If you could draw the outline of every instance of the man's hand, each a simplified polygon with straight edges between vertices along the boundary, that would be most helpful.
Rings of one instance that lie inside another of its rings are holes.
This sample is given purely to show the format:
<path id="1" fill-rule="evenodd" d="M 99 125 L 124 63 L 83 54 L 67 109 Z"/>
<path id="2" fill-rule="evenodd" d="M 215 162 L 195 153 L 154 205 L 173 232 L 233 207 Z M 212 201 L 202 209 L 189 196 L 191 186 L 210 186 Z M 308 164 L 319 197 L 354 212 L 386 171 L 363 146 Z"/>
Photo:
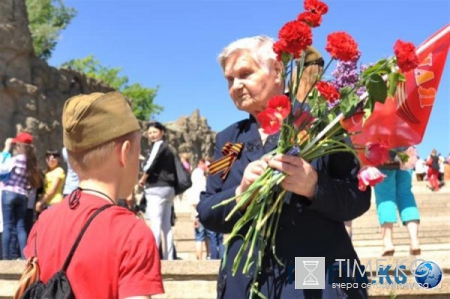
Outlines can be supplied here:
<path id="1" fill-rule="evenodd" d="M 307 162 L 301 158 L 295 156 L 278 154 L 271 159 L 267 157 L 268 165 L 273 168 L 283 172 L 287 175 L 281 184 L 284 189 L 293 193 L 304 196 L 310 199 L 313 199 L 318 179 L 318 175 L 315 169 Z"/>

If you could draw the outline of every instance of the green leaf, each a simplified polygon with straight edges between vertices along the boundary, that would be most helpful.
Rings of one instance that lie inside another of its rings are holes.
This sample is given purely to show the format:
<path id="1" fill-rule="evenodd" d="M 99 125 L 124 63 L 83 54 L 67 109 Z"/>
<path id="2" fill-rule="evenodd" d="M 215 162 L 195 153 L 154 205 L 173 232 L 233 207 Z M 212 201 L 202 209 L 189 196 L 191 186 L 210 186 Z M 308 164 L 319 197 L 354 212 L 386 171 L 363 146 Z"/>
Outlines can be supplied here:
<path id="1" fill-rule="evenodd" d="M 409 159 L 409 158 L 408 154 L 407 154 L 403 152 L 398 152 L 397 155 L 401 161 L 402 163 L 406 163 Z"/>
<path id="2" fill-rule="evenodd" d="M 351 91 L 351 88 L 347 87 L 346 87 L 341 90 L 341 101 L 339 105 L 340 111 L 345 117 L 349 117 L 350 116 L 355 112 L 359 102 L 359 97 L 355 94 L 355 90 Z"/>
<path id="3" fill-rule="evenodd" d="M 387 59 L 381 59 L 374 65 L 369 67 L 362 72 L 363 77 L 369 77 L 373 74 L 379 74 L 380 71 L 389 72 L 389 68 L 387 63 Z"/>
<path id="4" fill-rule="evenodd" d="M 389 84 L 388 95 L 389 96 L 391 97 L 394 96 L 397 89 L 398 82 L 400 81 L 400 76 L 402 76 L 400 73 L 396 72 L 389 74 L 388 79 Z"/>
<path id="5" fill-rule="evenodd" d="M 377 74 L 373 74 L 366 83 L 366 88 L 369 95 L 369 100 L 372 101 L 376 101 L 384 104 L 385 101 L 387 96 L 387 88 L 386 84 L 381 76 Z"/>
<path id="6" fill-rule="evenodd" d="M 370 101 L 366 101 L 363 108 L 364 114 L 362 126 L 364 126 L 366 120 L 369 118 L 373 111 L 374 107 L 374 102 Z"/>
<path id="7" fill-rule="evenodd" d="M 76 16 L 77 12 L 73 7 L 66 7 L 63 0 L 26 0 L 26 4 L 28 16 L 28 26 L 30 30 L 32 38 L 33 46 L 36 56 L 42 59 L 46 60 L 50 58 L 53 51 L 57 44 L 61 31 L 65 29 L 70 23 L 72 19 Z"/>

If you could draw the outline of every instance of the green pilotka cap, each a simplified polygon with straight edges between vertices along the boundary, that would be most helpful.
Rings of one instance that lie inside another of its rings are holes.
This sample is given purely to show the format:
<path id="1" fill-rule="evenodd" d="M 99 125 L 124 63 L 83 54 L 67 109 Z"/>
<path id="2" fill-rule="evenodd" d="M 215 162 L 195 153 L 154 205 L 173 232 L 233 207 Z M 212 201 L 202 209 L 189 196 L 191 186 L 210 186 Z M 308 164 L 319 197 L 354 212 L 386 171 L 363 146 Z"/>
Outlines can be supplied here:
<path id="1" fill-rule="evenodd" d="M 305 63 L 311 62 L 320 59 L 318 58 L 322 58 L 322 55 L 312 46 L 308 46 L 306 50 Z"/>
<path id="2" fill-rule="evenodd" d="M 129 102 L 120 92 L 110 92 L 108 93 L 94 93 L 86 95 L 82 94 L 68 99 L 65 103 L 63 110 L 62 122 L 63 128 L 63 141 L 64 145 L 68 150 L 76 152 L 83 151 L 97 146 L 129 133 L 140 130 L 140 125 L 133 113 Z"/>

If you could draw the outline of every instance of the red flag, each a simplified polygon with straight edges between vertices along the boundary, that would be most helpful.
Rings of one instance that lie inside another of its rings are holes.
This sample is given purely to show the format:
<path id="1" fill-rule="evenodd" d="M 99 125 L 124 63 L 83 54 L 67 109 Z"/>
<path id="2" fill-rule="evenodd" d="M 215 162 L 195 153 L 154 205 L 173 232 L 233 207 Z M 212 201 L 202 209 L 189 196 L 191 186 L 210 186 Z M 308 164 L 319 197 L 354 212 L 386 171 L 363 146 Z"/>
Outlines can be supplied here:
<path id="1" fill-rule="evenodd" d="M 348 132 L 361 132 L 352 136 L 352 142 L 356 145 L 365 145 L 369 143 L 387 143 L 389 148 L 393 148 L 418 144 L 422 141 L 435 99 L 450 44 L 450 25 L 448 25 L 438 31 L 419 46 L 416 50 L 419 60 L 419 64 L 417 68 L 405 74 L 406 81 L 400 84 L 394 99 L 390 98 L 386 99 L 385 104 L 377 103 L 372 114 L 366 121 L 361 133 L 362 121 L 358 121 Z M 365 158 L 363 152 L 360 155 L 364 163 L 370 164 Z"/>

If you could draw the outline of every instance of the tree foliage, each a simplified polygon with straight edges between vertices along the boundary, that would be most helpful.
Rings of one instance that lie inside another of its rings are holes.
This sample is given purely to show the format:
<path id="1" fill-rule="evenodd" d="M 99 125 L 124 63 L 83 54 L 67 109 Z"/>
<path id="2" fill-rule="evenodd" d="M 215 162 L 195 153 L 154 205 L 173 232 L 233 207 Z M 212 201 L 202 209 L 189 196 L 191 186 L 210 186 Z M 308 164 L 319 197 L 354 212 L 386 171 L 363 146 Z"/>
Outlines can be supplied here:
<path id="1" fill-rule="evenodd" d="M 85 74 L 86 76 L 100 80 L 107 83 L 113 88 L 121 92 L 132 101 L 132 106 L 133 112 L 138 119 L 143 120 L 148 120 L 152 115 L 160 113 L 163 109 L 162 107 L 153 103 L 157 93 L 158 87 L 154 88 L 148 88 L 136 83 L 129 85 L 129 80 L 127 76 L 122 76 L 118 73 L 122 72 L 122 68 L 111 68 L 103 66 L 99 61 L 95 59 L 93 55 L 90 55 L 84 58 L 75 59 L 65 63 L 60 67 L 74 69 L 75 70 Z"/>
<path id="2" fill-rule="evenodd" d="M 63 0 L 26 0 L 27 12 L 28 13 L 29 27 L 31 34 L 33 43 L 33 47 L 37 56 L 45 60 L 49 59 L 56 45 L 62 30 L 64 30 L 71 21 L 76 15 L 76 10 L 70 7 L 66 7 Z"/>

